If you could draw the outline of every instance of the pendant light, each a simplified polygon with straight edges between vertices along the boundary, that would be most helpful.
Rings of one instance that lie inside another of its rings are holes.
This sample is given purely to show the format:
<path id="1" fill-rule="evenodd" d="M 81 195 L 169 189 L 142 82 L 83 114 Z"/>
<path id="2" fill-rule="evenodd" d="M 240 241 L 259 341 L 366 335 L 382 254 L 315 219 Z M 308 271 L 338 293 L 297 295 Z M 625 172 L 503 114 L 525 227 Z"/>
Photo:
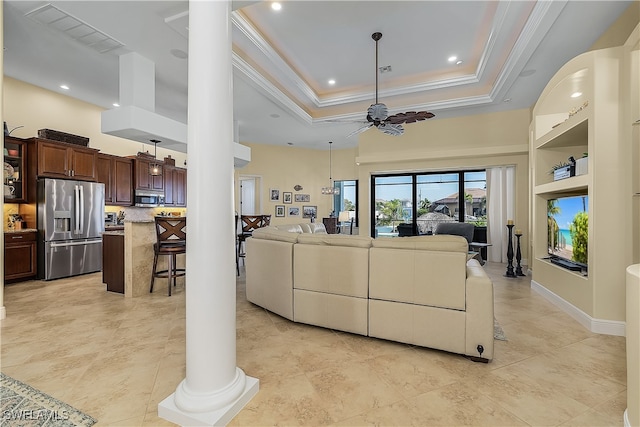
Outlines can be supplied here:
<path id="1" fill-rule="evenodd" d="M 321 192 L 322 194 L 327 195 L 339 195 L 340 193 L 340 188 L 334 187 L 332 177 L 332 141 L 329 141 L 330 155 L 330 186 L 326 187 L 322 187 Z"/>
<path id="2" fill-rule="evenodd" d="M 163 169 L 163 165 L 158 162 L 157 159 L 157 144 L 161 142 L 160 140 L 153 139 L 149 141 L 154 144 L 154 162 L 149 164 L 149 174 L 152 176 L 162 176 Z"/>

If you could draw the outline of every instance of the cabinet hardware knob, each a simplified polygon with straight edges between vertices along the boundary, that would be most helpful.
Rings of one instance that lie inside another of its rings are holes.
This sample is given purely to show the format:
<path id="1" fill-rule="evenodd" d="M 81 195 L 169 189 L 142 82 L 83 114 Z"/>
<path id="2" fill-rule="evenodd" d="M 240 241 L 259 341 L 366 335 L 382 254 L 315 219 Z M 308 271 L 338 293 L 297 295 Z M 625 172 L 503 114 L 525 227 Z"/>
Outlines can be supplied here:
<path id="1" fill-rule="evenodd" d="M 21 239 L 24 237 L 22 236 L 12 236 L 12 239 Z"/>

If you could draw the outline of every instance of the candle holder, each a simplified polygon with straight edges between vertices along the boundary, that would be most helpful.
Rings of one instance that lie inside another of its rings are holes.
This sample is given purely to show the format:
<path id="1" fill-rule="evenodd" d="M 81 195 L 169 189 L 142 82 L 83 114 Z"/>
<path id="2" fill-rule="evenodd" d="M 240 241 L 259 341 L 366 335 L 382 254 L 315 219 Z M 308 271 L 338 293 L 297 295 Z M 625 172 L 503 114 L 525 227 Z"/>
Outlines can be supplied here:
<path id="1" fill-rule="evenodd" d="M 527 276 L 523 272 L 521 265 L 521 252 L 520 239 L 522 235 L 521 231 L 520 233 L 516 232 L 515 235 L 517 240 L 516 247 L 516 253 L 515 257 L 516 261 L 516 265 L 515 272 L 516 276 Z"/>
<path id="2" fill-rule="evenodd" d="M 514 271 L 513 262 L 514 253 L 512 240 L 513 238 L 512 233 L 514 225 L 512 224 L 507 224 L 508 231 L 507 254 L 508 263 L 507 268 L 505 275 L 507 277 L 517 277 Z"/>

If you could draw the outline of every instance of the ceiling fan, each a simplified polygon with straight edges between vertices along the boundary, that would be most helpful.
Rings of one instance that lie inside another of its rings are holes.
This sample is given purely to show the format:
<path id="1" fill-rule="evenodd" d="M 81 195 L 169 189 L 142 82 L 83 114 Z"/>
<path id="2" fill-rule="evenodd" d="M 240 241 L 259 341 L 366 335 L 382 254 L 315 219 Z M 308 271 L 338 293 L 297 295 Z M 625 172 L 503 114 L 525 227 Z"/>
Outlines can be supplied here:
<path id="1" fill-rule="evenodd" d="M 376 44 L 376 80 L 375 103 L 368 107 L 366 119 L 368 124 L 349 135 L 350 136 L 360 133 L 374 126 L 379 130 L 386 134 L 393 136 L 401 136 L 404 132 L 403 123 L 413 123 L 431 118 L 435 116 L 433 113 L 425 111 L 416 112 L 412 111 L 404 113 L 399 113 L 389 116 L 387 105 L 378 102 L 378 75 L 379 71 L 378 64 L 378 42 L 382 37 L 382 33 L 376 32 L 371 35 Z"/>

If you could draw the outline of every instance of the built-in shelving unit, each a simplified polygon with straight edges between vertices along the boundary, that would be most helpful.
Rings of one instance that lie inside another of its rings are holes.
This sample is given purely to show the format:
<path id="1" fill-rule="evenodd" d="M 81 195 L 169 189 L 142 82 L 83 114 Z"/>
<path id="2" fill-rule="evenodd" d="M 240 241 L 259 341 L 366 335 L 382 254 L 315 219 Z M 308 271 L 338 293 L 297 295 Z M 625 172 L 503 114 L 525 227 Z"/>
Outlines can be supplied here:
<path id="1" fill-rule="evenodd" d="M 542 294 L 556 299 L 560 306 L 570 307 L 571 314 L 594 331 L 616 334 L 624 332 L 625 304 L 624 272 L 627 265 L 631 264 L 633 248 L 631 203 L 632 183 L 631 166 L 631 130 L 623 127 L 621 118 L 630 101 L 624 90 L 630 84 L 623 69 L 630 51 L 623 47 L 588 52 L 575 58 L 558 71 L 542 93 L 534 109 L 530 128 L 531 196 L 532 258 L 533 284 L 540 289 Z M 572 271 L 549 262 L 547 201 L 565 196 L 588 196 L 588 272 Z M 577 160 L 587 155 L 588 173 L 555 181 L 552 169 L 572 156 Z M 611 328 L 604 330 L 597 325 L 606 325 Z"/>

